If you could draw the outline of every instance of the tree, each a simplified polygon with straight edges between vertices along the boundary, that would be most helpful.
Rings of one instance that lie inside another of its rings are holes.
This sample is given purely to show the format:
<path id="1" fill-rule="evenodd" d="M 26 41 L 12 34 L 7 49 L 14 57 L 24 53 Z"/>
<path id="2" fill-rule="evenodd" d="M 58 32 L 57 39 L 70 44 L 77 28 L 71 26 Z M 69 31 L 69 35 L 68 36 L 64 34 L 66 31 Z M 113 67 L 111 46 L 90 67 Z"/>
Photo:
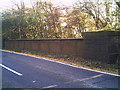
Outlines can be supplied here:
<path id="1" fill-rule="evenodd" d="M 2 13 L 2 17 L 3 37 L 5 39 L 32 39 L 51 38 L 81 38 L 81 32 L 91 31 L 96 30 L 105 30 L 107 29 L 112 30 L 110 29 L 116 30 L 114 29 L 119 30 L 120 28 L 120 15 L 119 2 L 114 3 L 112 2 L 98 2 L 91 2 L 88 0 L 86 0 L 90 2 L 83 2 L 78 1 L 71 7 L 65 7 L 56 6 L 50 2 L 40 0 L 33 3 L 32 2 L 32 7 L 26 7 L 24 2 L 21 1 L 20 4 L 14 2 L 14 5 L 18 8 L 13 8 L 9 10 L 7 10 Z"/>

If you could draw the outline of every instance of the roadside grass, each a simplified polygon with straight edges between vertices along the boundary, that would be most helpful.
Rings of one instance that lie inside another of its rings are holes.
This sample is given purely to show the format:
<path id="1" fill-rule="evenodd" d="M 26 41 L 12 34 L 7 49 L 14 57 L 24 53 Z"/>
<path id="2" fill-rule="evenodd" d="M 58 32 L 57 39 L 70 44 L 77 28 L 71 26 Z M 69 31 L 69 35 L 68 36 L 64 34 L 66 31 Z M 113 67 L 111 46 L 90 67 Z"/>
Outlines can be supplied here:
<path id="1" fill-rule="evenodd" d="M 83 67 L 96 70 L 106 72 L 120 75 L 120 73 L 118 72 L 120 69 L 120 68 L 119 64 L 110 64 L 100 61 L 90 60 L 86 60 L 82 58 L 69 55 L 64 55 L 52 53 L 40 52 L 32 51 L 17 49 L 3 49 L 5 50 L 18 52 L 23 54 L 27 54 L 35 56 L 42 58 L 44 58 L 56 61 L 62 62 L 68 64 L 74 65 L 79 67 Z"/>

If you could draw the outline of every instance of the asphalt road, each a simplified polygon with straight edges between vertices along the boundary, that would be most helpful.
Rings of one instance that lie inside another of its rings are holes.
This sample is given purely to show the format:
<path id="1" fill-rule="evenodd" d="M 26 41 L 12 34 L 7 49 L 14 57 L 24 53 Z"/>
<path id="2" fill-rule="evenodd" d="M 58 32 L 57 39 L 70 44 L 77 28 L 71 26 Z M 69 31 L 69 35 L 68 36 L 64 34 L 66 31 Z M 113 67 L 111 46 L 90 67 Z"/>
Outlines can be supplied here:
<path id="1" fill-rule="evenodd" d="M 119 76 L 104 73 L 88 70 L 83 68 L 79 68 L 72 66 L 60 63 L 59 63 L 49 60 L 33 57 L 19 54 L 7 52 L 2 51 L 2 64 L 0 64 L 0 67 L 2 67 L 2 88 L 118 88 L 119 84 L 118 82 L 120 78 Z"/>

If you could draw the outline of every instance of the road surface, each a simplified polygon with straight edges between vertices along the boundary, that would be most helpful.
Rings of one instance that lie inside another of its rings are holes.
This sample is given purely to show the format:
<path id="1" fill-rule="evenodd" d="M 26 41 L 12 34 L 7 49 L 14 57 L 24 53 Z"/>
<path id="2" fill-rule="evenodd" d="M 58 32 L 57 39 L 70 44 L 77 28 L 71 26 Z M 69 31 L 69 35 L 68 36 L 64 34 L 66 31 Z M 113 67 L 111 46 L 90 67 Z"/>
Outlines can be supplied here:
<path id="1" fill-rule="evenodd" d="M 100 72 L 90 70 L 82 68 L 76 67 L 70 65 L 52 61 L 36 57 L 19 54 L 5 51 L 1 51 L 0 52 L 2 52 L 2 62 L 0 65 L 1 68 L 2 66 L 2 88 L 44 88 L 42 89 L 47 88 L 118 88 L 118 79 L 120 79 L 120 77 L 116 75 L 108 74 Z"/>

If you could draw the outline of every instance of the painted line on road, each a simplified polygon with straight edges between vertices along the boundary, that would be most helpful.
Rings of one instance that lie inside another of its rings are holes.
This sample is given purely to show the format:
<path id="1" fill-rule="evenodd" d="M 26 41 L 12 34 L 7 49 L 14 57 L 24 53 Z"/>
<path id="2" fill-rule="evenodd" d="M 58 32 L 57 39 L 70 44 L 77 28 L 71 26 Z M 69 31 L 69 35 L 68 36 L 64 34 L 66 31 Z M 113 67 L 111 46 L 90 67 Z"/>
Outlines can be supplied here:
<path id="1" fill-rule="evenodd" d="M 58 63 L 69 66 L 76 68 L 87 70 L 100 73 L 106 74 L 114 76 L 120 77 L 120 75 L 109 73 L 101 71 L 91 69 L 83 67 L 74 66 L 74 65 L 67 64 L 57 61 L 49 60 L 51 59 L 42 58 L 34 56 L 23 54 L 16 52 L 14 52 L 3 50 L 0 49 L 0 51 L 2 51 L 16 54 L 25 56 L 29 56 L 34 58 L 43 59 L 47 61 Z"/>
<path id="2" fill-rule="evenodd" d="M 14 70 L 13 70 L 2 64 L 0 64 L 0 66 L 14 73 L 15 74 L 16 74 L 20 76 L 22 76 L 22 74 Z"/>
<path id="3" fill-rule="evenodd" d="M 54 88 L 58 86 L 59 85 L 52 85 L 48 86 L 42 87 L 44 89 L 50 88 Z"/>

